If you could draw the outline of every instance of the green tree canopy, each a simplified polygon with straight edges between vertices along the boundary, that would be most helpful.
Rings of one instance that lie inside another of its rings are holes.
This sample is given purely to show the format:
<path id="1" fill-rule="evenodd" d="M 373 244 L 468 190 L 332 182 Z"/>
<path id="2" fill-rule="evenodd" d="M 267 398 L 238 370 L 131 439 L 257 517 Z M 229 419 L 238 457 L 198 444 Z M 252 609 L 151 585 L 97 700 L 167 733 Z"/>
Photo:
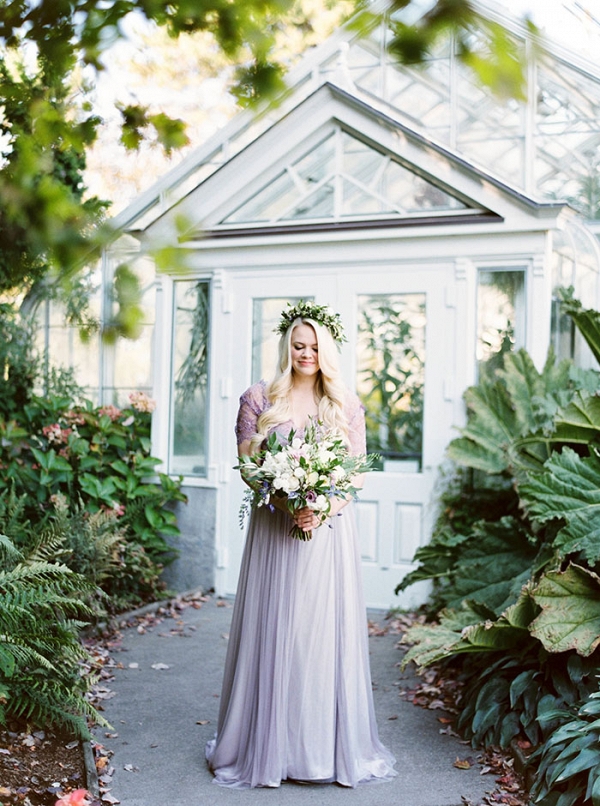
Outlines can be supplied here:
<path id="1" fill-rule="evenodd" d="M 102 217 L 107 205 L 97 198 L 86 198 L 82 176 L 86 153 L 96 138 L 100 121 L 88 97 L 71 91 L 76 70 L 93 84 L 95 74 L 102 69 L 102 56 L 124 33 L 127 16 L 135 13 L 163 28 L 173 37 L 202 31 L 212 36 L 220 53 L 236 66 L 233 92 L 242 104 L 252 104 L 283 89 L 283 67 L 275 55 L 278 34 L 286 24 L 299 30 L 309 22 L 302 0 L 0 0 L 0 293 L 18 291 L 20 297 L 61 285 L 69 291 L 81 266 L 90 263 L 111 234 Z M 443 35 L 455 34 L 460 57 L 474 69 L 482 81 L 498 91 L 520 97 L 524 56 L 516 51 L 500 28 L 485 22 L 468 0 L 439 0 L 415 23 L 407 24 L 402 16 L 417 0 L 394 0 L 387 6 L 373 6 L 365 0 L 347 0 L 361 12 L 354 19 L 359 31 L 366 32 L 386 15 L 395 32 L 390 51 L 403 62 L 422 61 Z M 187 143 L 184 122 L 136 103 L 122 105 L 121 142 L 135 149 L 150 130 L 167 153 Z M 473 44 L 473 31 L 484 32 L 485 45 Z M 126 324 L 121 332 L 129 336 Z M 124 324 L 132 317 L 122 316 Z"/>

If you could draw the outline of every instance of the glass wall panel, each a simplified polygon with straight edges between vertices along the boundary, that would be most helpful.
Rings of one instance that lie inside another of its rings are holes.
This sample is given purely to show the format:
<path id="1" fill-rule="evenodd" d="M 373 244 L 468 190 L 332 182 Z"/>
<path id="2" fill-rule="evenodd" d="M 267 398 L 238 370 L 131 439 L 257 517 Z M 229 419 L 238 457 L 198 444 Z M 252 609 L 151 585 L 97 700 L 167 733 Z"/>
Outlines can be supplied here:
<path id="1" fill-rule="evenodd" d="M 144 280 L 153 279 L 154 271 L 152 266 L 152 278 L 146 276 L 141 266 L 136 264 L 135 269 L 142 284 L 142 295 L 140 306 L 143 312 L 143 317 L 139 336 L 134 339 L 118 338 L 111 349 L 105 349 L 106 374 L 103 401 L 122 407 L 129 404 L 129 395 L 133 392 L 142 391 L 151 397 L 153 384 L 152 368 L 153 364 L 153 341 L 156 301 L 156 287 L 153 282 L 144 288 Z"/>
<path id="2" fill-rule="evenodd" d="M 93 333 L 84 339 L 78 326 L 67 321 L 67 311 L 64 304 L 54 300 L 48 300 L 41 305 L 36 316 L 38 330 L 36 340 L 36 344 L 40 354 L 43 358 L 45 373 L 52 372 L 53 368 L 71 370 L 75 381 L 83 390 L 83 396 L 95 403 L 100 403 L 100 355 L 102 347 L 98 333 Z M 100 321 L 101 302 L 100 279 L 98 272 L 89 277 L 92 288 L 88 306 L 90 318 Z M 40 394 L 45 394 L 46 390 L 41 388 L 37 390 Z"/>
<path id="3" fill-rule="evenodd" d="M 210 321 L 209 298 L 209 283 L 205 281 L 177 281 L 174 285 L 173 333 L 172 340 L 172 374 L 170 448 L 169 472 L 190 476 L 207 476 L 207 419 L 209 336 Z"/>
<path id="4" fill-rule="evenodd" d="M 252 334 L 252 383 L 257 382 L 262 379 L 269 381 L 274 376 L 278 355 L 278 335 L 274 332 L 278 324 L 281 313 L 286 307 L 288 302 L 293 305 L 300 301 L 301 297 L 277 297 L 275 298 L 254 298 L 253 303 Z M 312 300 L 312 297 L 302 297 L 302 299 Z"/>
<path id="5" fill-rule="evenodd" d="M 491 372 L 500 364 L 503 353 L 525 347 L 526 328 L 525 270 L 479 270 L 478 281 L 477 318 L 477 343 L 476 354 L 479 374 L 485 368 Z"/>
<path id="6" fill-rule="evenodd" d="M 388 471 L 418 471 L 421 467 L 425 370 L 426 295 L 421 293 L 383 295 L 362 295 L 358 297 L 357 389 L 366 411 L 367 437 L 367 450 L 379 453 L 383 457 L 379 468 Z"/>

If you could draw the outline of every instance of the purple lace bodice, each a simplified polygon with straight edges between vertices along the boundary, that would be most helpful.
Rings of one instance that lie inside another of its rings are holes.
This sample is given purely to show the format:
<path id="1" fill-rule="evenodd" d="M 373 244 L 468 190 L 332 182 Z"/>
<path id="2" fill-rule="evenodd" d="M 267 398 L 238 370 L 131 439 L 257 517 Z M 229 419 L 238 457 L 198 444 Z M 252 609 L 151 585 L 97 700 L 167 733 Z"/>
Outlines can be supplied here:
<path id="1" fill-rule="evenodd" d="M 259 417 L 270 405 L 266 395 L 266 384 L 263 380 L 246 389 L 240 398 L 240 404 L 235 429 L 238 445 L 250 439 L 256 432 L 256 424 Z M 350 451 L 354 455 L 366 453 L 366 444 L 364 410 L 358 396 L 347 390 L 344 410 L 348 423 L 348 428 Z M 278 425 L 277 431 L 285 437 L 293 427 L 293 423 L 289 421 Z"/>

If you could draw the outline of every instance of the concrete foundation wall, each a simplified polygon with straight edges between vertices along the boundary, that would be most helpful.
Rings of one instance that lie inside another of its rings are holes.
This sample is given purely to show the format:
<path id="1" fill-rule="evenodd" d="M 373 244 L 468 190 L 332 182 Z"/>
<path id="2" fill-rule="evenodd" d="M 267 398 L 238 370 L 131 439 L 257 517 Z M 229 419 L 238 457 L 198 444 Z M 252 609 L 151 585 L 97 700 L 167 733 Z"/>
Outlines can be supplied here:
<path id="1" fill-rule="evenodd" d="M 179 557 L 164 570 L 162 577 L 170 590 L 181 592 L 198 588 L 209 590 L 214 587 L 215 561 L 216 490 L 209 488 L 185 487 L 181 488 L 188 498 L 188 503 L 177 503 L 172 510 L 177 514 L 178 525 L 181 532 L 179 537 L 167 536 L 168 543 L 179 551 Z"/>

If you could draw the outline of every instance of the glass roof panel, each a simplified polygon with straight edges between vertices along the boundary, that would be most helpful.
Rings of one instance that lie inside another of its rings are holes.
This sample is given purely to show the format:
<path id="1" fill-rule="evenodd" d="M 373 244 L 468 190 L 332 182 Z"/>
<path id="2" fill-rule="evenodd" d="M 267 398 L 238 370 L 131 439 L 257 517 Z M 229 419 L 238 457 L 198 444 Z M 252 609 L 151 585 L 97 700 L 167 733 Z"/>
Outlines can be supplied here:
<path id="1" fill-rule="evenodd" d="M 468 209 L 468 205 L 441 188 L 436 184 L 397 162 L 389 155 L 383 153 L 345 131 L 336 129 L 307 153 L 293 161 L 271 182 L 224 219 L 224 224 L 269 222 L 273 223 L 301 219 L 338 219 L 348 216 L 401 215 L 461 209 Z"/>
<path id="2" fill-rule="evenodd" d="M 334 187 L 332 182 L 328 182 L 308 196 L 295 206 L 289 214 L 282 216 L 283 220 L 298 219 L 313 219 L 332 218 L 334 211 Z"/>
<path id="3" fill-rule="evenodd" d="M 526 103 L 502 102 L 480 87 L 472 74 L 463 67 L 450 37 L 440 40 L 421 68 L 399 65 L 385 52 L 393 32 L 386 23 L 362 39 L 348 37 L 335 53 L 327 46 L 319 62 L 312 54 L 293 88 L 301 99 L 313 91 L 318 83 L 336 76 L 342 66 L 357 88 L 358 97 L 377 99 L 376 109 L 387 103 L 396 119 L 510 183 L 532 197 L 567 199 L 587 216 L 600 219 L 600 73 L 592 67 L 574 66 L 564 54 L 558 56 L 549 43 L 545 52 L 533 47 L 533 63 L 528 75 L 535 77 L 536 85 L 528 88 L 531 108 Z M 227 222 L 277 219 L 301 202 L 311 186 L 326 181 L 327 171 L 335 172 L 325 158 L 319 168 L 309 159 L 310 167 L 298 166 L 279 175 L 271 188 L 263 190 L 228 218 Z M 216 146 L 224 151 L 207 155 L 188 176 L 176 180 L 163 196 L 175 200 L 254 139 L 296 102 L 287 99 L 284 104 L 243 123 Z M 162 208 L 156 205 L 151 212 L 141 211 L 131 225 L 133 229 L 150 223 Z M 527 33 L 514 26 L 512 35 L 520 49 Z M 474 39 L 475 44 L 485 53 L 485 39 Z M 525 163 L 525 153 L 533 156 L 530 169 Z"/>
<path id="4" fill-rule="evenodd" d="M 235 211 L 226 219 L 226 223 L 253 222 L 263 222 L 277 218 L 294 200 L 299 195 L 298 190 L 289 173 L 285 171 L 268 185 Z"/>
<path id="5" fill-rule="evenodd" d="M 307 191 L 310 186 L 318 183 L 334 172 L 335 146 L 333 133 L 331 135 L 319 144 L 315 149 L 299 160 L 294 163 L 294 168 L 298 175 L 306 184 Z"/>
<path id="6" fill-rule="evenodd" d="M 349 180 L 344 178 L 342 187 L 343 201 L 342 215 L 349 216 L 355 216 L 369 214 L 373 215 L 379 213 L 396 213 L 396 209 L 379 198 L 369 193 Z"/>

